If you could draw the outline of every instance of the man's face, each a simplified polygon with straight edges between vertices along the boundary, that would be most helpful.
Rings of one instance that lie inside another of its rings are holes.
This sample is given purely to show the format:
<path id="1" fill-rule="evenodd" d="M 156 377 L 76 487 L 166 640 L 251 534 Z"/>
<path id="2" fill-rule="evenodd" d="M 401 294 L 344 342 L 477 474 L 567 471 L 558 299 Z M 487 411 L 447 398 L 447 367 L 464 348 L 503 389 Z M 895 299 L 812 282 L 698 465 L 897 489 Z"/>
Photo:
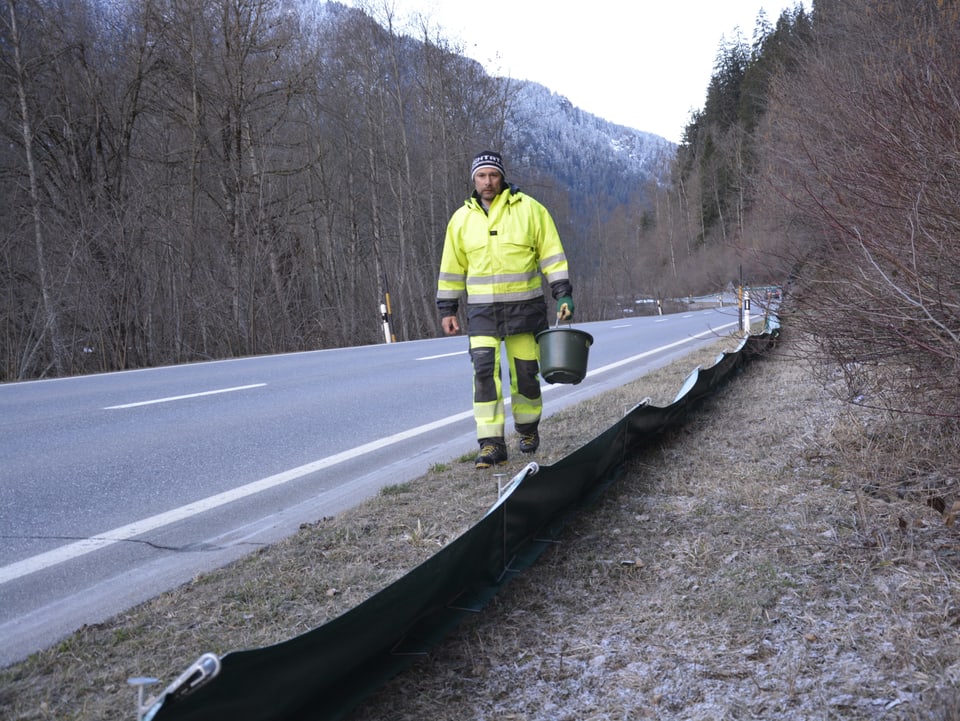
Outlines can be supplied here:
<path id="1" fill-rule="evenodd" d="M 491 168 L 479 168 L 474 175 L 474 182 L 477 193 L 485 203 L 490 203 L 500 192 L 502 188 L 502 177 L 498 170 Z"/>

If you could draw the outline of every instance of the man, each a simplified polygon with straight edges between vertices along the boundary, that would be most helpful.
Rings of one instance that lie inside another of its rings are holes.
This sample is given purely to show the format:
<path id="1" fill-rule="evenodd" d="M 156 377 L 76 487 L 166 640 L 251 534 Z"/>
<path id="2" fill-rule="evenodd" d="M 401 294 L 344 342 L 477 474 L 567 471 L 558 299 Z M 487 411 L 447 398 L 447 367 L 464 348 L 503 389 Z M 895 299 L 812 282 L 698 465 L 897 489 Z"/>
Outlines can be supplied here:
<path id="1" fill-rule="evenodd" d="M 544 206 L 506 181 L 502 155 L 486 150 L 474 157 L 470 172 L 475 191 L 451 217 L 446 232 L 438 281 L 437 304 L 444 333 L 455 336 L 460 330 L 457 314 L 462 294 L 466 293 L 466 323 L 474 375 L 473 407 L 480 450 L 474 465 L 481 470 L 506 462 L 508 457 L 504 436 L 505 416 L 501 379 L 501 342 L 505 348 L 509 371 L 512 413 L 521 453 L 534 453 L 540 445 L 538 426 L 542 411 L 536 334 L 549 328 L 542 281 L 545 276 L 557 305 L 558 317 L 567 320 L 573 317 L 574 307 L 566 257 L 554 222 Z"/>

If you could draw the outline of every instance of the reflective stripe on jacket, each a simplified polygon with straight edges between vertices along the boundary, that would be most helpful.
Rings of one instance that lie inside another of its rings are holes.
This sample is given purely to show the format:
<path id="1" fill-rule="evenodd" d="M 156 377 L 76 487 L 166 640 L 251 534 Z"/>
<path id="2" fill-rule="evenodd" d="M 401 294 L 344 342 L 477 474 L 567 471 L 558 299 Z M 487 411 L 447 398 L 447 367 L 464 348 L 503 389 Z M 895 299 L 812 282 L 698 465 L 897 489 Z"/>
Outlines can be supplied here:
<path id="1" fill-rule="evenodd" d="M 555 288 L 569 289 L 568 263 L 554 222 L 545 206 L 511 185 L 494 199 L 488 212 L 484 211 L 475 195 L 453 214 L 447 227 L 438 281 L 437 303 L 441 307 L 456 310 L 460 297 L 466 292 L 469 316 L 484 315 L 477 306 L 497 304 L 515 305 L 533 301 L 539 306 L 544 302 L 541 275 Z M 477 334 L 480 329 L 471 327 L 470 334 Z"/>

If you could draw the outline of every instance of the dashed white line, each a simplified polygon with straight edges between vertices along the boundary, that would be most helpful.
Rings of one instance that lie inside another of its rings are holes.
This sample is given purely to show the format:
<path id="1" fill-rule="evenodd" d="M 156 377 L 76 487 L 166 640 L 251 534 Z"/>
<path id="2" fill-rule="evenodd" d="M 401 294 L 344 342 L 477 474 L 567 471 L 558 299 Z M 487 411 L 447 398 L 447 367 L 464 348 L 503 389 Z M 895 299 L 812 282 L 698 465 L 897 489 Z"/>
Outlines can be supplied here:
<path id="1" fill-rule="evenodd" d="M 194 393 L 123 404 L 105 407 L 104 410 L 110 410 L 123 409 L 163 403 L 205 396 L 239 391 L 266 386 L 266 383 L 259 383 L 242 386 L 199 392 Z"/>
<path id="2" fill-rule="evenodd" d="M 426 360 L 431 360 L 448 357 L 467 354 L 469 352 L 466 350 L 461 351 L 421 357 L 415 359 L 419 361 Z"/>
<path id="3" fill-rule="evenodd" d="M 2 584 L 132 538 L 162 527 L 256 494 L 373 451 L 443 427 L 448 424 L 473 417 L 470 410 L 401 432 L 247 484 L 197 501 L 37 555 L 0 568 L 0 584 Z M 729 323 L 607 365 L 588 373 L 587 377 L 594 376 L 657 353 L 662 352 L 717 332 L 736 323 Z M 262 386 L 266 383 L 144 402 L 139 405 Z M 547 386 L 544 391 L 556 390 L 557 386 Z"/>

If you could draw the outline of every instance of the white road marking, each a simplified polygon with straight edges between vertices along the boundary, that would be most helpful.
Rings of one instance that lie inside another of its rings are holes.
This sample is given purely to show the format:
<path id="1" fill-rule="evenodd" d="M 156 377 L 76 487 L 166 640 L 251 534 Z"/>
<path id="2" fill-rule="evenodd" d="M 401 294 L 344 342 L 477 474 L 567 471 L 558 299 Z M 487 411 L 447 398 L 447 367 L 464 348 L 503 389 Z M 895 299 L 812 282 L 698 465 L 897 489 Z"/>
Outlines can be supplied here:
<path id="1" fill-rule="evenodd" d="M 709 330 L 690 336 L 689 337 L 636 355 L 610 364 L 587 374 L 587 378 L 594 375 L 614 369 L 641 359 L 704 337 L 717 334 L 721 330 L 739 324 L 731 322 Z"/>
<path id="2" fill-rule="evenodd" d="M 419 361 L 424 360 L 430 360 L 460 355 L 464 355 L 468 353 L 468 351 L 464 350 L 455 352 L 436 355 L 421 357 L 414 359 Z"/>
<path id="3" fill-rule="evenodd" d="M 266 386 L 266 383 L 257 383 L 243 386 L 221 389 L 200 392 L 182 395 L 123 404 L 106 407 L 103 410 L 108 410 L 123 409 L 175 401 L 193 398 L 256 388 Z"/>
<path id="4" fill-rule="evenodd" d="M 307 475 L 385 447 L 472 417 L 474 413 L 470 410 L 401 432 L 247 484 L 197 501 L 37 555 L 0 568 L 0 585 L 127 540 L 244 498 L 279 486 Z M 719 332 L 738 323 L 729 323 L 588 372 L 587 377 L 595 376 L 643 358 Z M 546 393 L 561 386 L 547 386 L 543 389 Z"/>
<path id="5" fill-rule="evenodd" d="M 472 417 L 471 410 L 427 424 L 297 467 L 197 501 L 46 552 L 0 568 L 0 584 L 13 580 L 87 554 L 219 507 L 240 499 L 280 486 L 286 483 L 376 450 L 440 428 L 450 423 Z"/>

